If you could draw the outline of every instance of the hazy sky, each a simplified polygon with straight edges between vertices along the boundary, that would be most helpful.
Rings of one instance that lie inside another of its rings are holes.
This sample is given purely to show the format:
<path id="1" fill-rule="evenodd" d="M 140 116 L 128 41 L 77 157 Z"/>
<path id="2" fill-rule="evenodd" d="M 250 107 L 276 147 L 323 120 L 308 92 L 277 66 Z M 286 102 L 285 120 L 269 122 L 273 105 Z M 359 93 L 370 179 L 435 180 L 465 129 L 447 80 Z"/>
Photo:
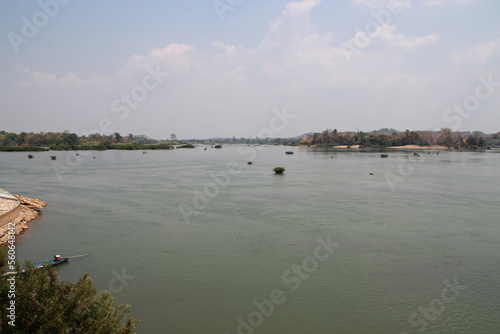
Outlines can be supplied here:
<path id="1" fill-rule="evenodd" d="M 370 130 L 386 127 L 398 129 L 423 130 L 449 127 L 455 130 L 481 130 L 489 133 L 500 131 L 500 0 L 306 0 L 293 2 L 281 0 L 191 0 L 187 1 L 75 0 L 46 0 L 34 1 L 0 0 L 0 129 L 13 132 L 69 131 L 81 134 L 98 131 L 143 134 L 156 138 L 168 138 L 172 132 L 180 138 L 204 138 L 216 136 L 253 137 L 264 134 L 279 137 L 295 136 L 307 132 L 327 129 L 350 130 Z"/>

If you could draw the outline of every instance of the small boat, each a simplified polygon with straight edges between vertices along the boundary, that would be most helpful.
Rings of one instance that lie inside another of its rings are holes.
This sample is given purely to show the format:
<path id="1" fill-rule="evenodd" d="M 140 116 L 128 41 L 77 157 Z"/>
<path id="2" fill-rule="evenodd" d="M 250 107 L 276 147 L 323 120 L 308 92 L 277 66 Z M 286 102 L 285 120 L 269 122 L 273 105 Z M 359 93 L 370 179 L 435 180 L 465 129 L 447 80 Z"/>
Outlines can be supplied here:
<path id="1" fill-rule="evenodd" d="M 48 260 L 34 264 L 34 269 L 41 269 L 50 266 L 55 266 L 69 261 L 69 258 L 80 257 L 88 256 L 88 254 L 84 254 L 86 255 L 80 255 L 64 257 L 59 257 L 61 256 L 55 254 L 54 259 Z M 7 272 L 1 275 L 0 276 L 1 277 L 7 276 L 10 275 L 14 275 L 18 273 L 14 271 L 15 272 Z M 23 269 L 20 273 L 24 273 L 27 269 Z"/>
<path id="2" fill-rule="evenodd" d="M 55 266 L 65 262 L 69 261 L 69 258 L 67 257 L 63 258 L 59 258 L 57 261 L 54 259 L 45 261 L 37 263 L 34 265 L 35 269 L 39 269 L 43 268 L 47 266 Z"/>

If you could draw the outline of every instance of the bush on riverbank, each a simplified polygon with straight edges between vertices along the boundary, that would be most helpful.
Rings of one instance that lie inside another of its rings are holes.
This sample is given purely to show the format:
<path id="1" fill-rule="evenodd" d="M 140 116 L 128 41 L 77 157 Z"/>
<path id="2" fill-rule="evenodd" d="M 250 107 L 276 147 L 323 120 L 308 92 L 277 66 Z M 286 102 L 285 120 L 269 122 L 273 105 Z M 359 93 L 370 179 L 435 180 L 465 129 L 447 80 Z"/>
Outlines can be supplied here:
<path id="1" fill-rule="evenodd" d="M 114 305 L 115 297 L 108 292 L 98 292 L 89 276 L 85 275 L 76 282 L 59 282 L 57 271 L 51 267 L 43 269 L 33 269 L 33 264 L 27 262 L 25 267 L 30 268 L 25 273 L 15 275 L 15 327 L 9 324 L 10 319 L 7 307 L 13 299 L 9 297 L 10 282 L 4 277 L 0 278 L 0 304 L 6 307 L 0 308 L 0 333 L 37 333 L 41 334 L 66 333 L 92 334 L 97 333 L 128 334 L 135 334 L 135 328 L 139 320 L 128 317 L 130 305 Z"/>
<path id="2" fill-rule="evenodd" d="M 50 150 L 59 151 L 79 151 L 94 150 L 98 151 L 113 150 L 170 150 L 174 148 L 170 145 L 166 144 L 143 145 L 134 143 L 132 144 L 114 144 L 84 145 L 56 145 L 50 146 Z"/>
<path id="3" fill-rule="evenodd" d="M 48 151 L 48 149 L 39 147 L 25 146 L 0 146 L 0 152 L 31 152 L 44 151 Z"/>

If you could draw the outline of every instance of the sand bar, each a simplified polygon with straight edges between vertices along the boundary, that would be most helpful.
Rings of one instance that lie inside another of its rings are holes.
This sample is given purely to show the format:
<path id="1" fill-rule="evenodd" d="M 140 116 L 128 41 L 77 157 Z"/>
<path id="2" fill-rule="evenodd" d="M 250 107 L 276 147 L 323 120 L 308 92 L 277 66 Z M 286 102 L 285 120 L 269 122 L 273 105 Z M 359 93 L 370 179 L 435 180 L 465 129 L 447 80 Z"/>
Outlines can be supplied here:
<path id="1" fill-rule="evenodd" d="M 412 150 L 416 149 L 425 150 L 446 150 L 451 149 L 450 147 L 439 145 L 424 146 L 412 145 L 405 145 L 403 146 L 397 146 L 389 147 L 387 148 L 394 149 L 405 149 Z"/>

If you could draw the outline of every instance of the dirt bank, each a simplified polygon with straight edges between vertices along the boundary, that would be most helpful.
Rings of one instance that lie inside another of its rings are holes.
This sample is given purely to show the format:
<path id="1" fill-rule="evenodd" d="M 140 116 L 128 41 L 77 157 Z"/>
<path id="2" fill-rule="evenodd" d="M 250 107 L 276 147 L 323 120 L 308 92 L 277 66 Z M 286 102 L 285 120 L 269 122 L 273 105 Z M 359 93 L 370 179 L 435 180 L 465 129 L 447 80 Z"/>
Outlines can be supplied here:
<path id="1" fill-rule="evenodd" d="M 4 216 L 5 220 L 0 223 L 0 244 L 4 244 L 7 242 L 8 234 L 8 230 L 10 222 L 14 222 L 16 226 L 15 232 L 18 236 L 28 229 L 29 229 L 28 223 L 41 215 L 41 211 L 47 204 L 41 200 L 29 198 L 23 196 L 15 195 L 18 200 L 0 198 L 0 216 Z"/>

